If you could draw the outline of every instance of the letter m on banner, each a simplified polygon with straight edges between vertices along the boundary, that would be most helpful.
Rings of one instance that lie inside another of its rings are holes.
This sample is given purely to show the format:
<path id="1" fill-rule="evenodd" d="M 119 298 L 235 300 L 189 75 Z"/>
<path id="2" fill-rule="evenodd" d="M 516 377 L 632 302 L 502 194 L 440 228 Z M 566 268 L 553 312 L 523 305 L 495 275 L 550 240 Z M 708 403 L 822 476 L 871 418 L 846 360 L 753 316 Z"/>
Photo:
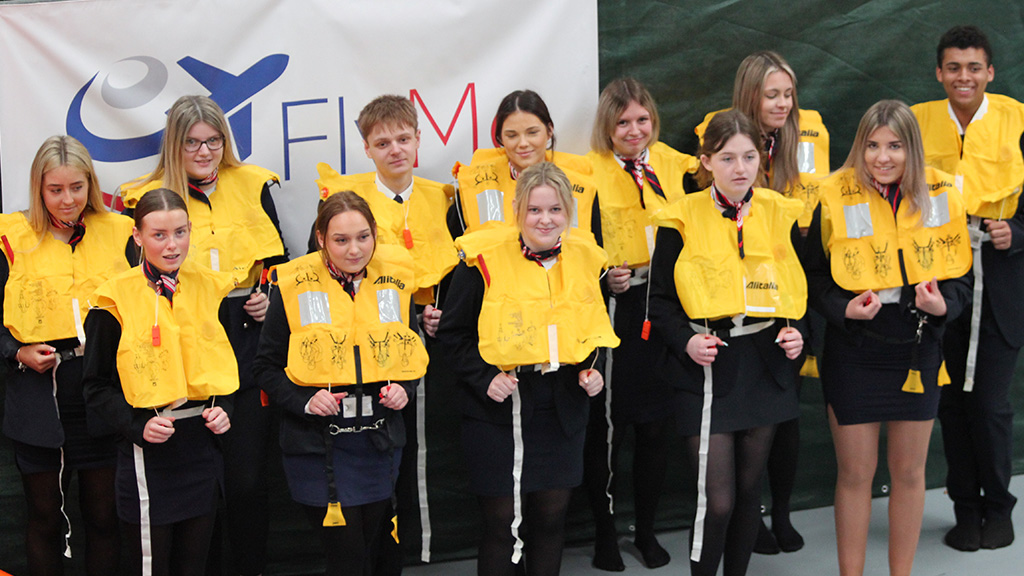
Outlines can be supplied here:
<path id="1" fill-rule="evenodd" d="M 476 102 L 475 83 L 467 84 L 453 117 L 446 131 L 442 131 L 419 93 L 416 89 L 410 89 L 410 100 L 421 109 L 444 145 L 448 143 L 457 121 L 468 99 L 470 104 L 470 109 L 472 128 L 472 135 L 473 151 L 478 150 L 478 118 Z"/>

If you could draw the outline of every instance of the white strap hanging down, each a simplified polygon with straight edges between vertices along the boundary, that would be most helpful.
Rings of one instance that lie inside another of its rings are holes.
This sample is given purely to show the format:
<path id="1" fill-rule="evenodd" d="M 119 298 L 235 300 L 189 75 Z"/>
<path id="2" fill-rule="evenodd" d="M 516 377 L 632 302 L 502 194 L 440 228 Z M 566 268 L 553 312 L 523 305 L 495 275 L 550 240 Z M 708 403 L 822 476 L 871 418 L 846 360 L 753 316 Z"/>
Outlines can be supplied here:
<path id="1" fill-rule="evenodd" d="M 72 299 L 73 316 L 76 328 L 77 335 L 79 342 L 79 346 L 84 346 L 86 339 L 84 331 L 83 322 L 81 316 L 81 311 L 77 297 Z"/>
<path id="2" fill-rule="evenodd" d="M 611 417 L 612 403 L 613 349 L 608 347 L 605 369 L 605 384 L 604 388 L 606 395 L 604 409 L 607 432 L 606 437 L 606 445 L 607 449 L 606 460 L 608 475 L 608 480 L 605 487 L 605 494 L 608 500 L 610 514 L 614 514 L 614 497 L 610 490 L 613 481 L 614 471 L 612 464 L 613 439 L 614 435 L 614 425 Z M 608 305 L 608 311 L 613 331 L 615 327 L 616 298 L 612 297 Z"/>
<path id="3" fill-rule="evenodd" d="M 558 338 L 557 325 L 551 323 L 548 327 L 549 357 L 549 366 L 543 372 L 556 371 L 560 367 L 559 360 Z"/>
<path id="4" fill-rule="evenodd" d="M 522 431 L 521 408 L 521 398 L 518 386 L 512 390 L 511 398 L 512 403 L 512 427 L 514 447 L 513 460 L 513 493 L 514 515 L 510 530 L 515 540 L 511 560 L 513 564 L 518 564 L 521 558 L 524 544 L 519 535 L 519 528 L 522 523 L 522 503 L 521 482 L 523 463 L 524 444 Z"/>
<path id="5" fill-rule="evenodd" d="M 425 425 L 425 377 L 421 377 L 416 394 L 417 398 L 416 423 L 418 443 L 417 456 L 417 484 L 421 529 L 421 562 L 430 563 L 431 545 L 431 530 L 427 484 L 427 447 Z"/>
<path id="6" fill-rule="evenodd" d="M 63 474 L 65 470 L 65 460 L 63 446 L 59 447 L 60 455 L 60 464 L 58 482 L 58 486 L 61 497 L 60 511 L 67 526 L 67 530 L 65 534 L 65 546 L 64 556 L 69 559 L 73 557 L 70 545 L 70 540 L 72 533 L 72 527 L 68 516 L 65 509 L 65 500 L 66 498 L 63 487 Z M 57 381 L 56 376 L 58 367 L 61 362 L 60 354 L 54 353 L 55 359 L 55 366 L 51 369 L 52 383 L 52 390 L 55 408 L 59 416 L 59 404 L 57 400 Z M 75 303 L 75 310 L 78 311 L 77 300 Z"/>
<path id="7" fill-rule="evenodd" d="M 974 281 L 968 353 L 966 361 L 966 366 L 963 390 L 970 393 L 973 389 L 977 361 L 977 356 L 980 332 L 980 323 L 982 311 L 982 302 L 984 285 L 981 249 L 982 243 L 991 240 L 991 236 L 980 229 L 981 219 L 970 215 L 969 220 L 969 230 L 973 254 L 973 265 Z"/>
<path id="8" fill-rule="evenodd" d="M 153 570 L 152 540 L 150 518 L 150 499 L 148 489 L 148 483 L 145 473 L 145 464 L 143 448 L 137 445 L 133 445 L 133 453 L 140 509 L 140 531 L 142 562 L 142 576 L 152 576 Z"/>
<path id="9" fill-rule="evenodd" d="M 712 366 L 705 366 L 704 373 L 703 402 L 701 416 L 698 457 L 697 500 L 696 513 L 693 530 L 693 541 L 690 559 L 695 562 L 699 562 L 701 557 L 704 533 L 704 522 L 707 510 L 707 494 L 706 490 L 707 468 L 707 462 L 709 446 L 713 397 L 713 387 Z M 690 327 L 699 334 L 716 335 L 720 337 L 738 337 L 757 333 L 774 325 L 775 319 L 770 319 L 765 321 L 744 325 L 738 325 L 730 330 L 714 331 L 708 331 L 702 326 L 691 322 Z M 733 318 L 734 323 L 742 322 L 743 315 L 739 315 Z"/>
<path id="10" fill-rule="evenodd" d="M 418 444 L 417 455 L 417 486 L 421 531 L 421 562 L 430 563 L 431 547 L 431 538 L 432 530 L 430 520 L 427 486 L 427 447 L 425 423 L 425 411 L 426 401 L 425 376 L 420 378 L 416 394 L 417 401 L 416 406 L 416 423 Z M 417 322 L 417 329 L 421 340 L 426 344 L 425 336 L 419 322 Z M 439 295 L 435 300 L 440 302 Z"/>
<path id="11" fill-rule="evenodd" d="M 708 449 L 709 445 L 711 421 L 711 411 L 713 399 L 713 387 L 712 366 L 705 366 L 704 372 L 703 405 L 702 404 L 698 459 L 697 498 L 696 513 L 693 530 L 693 540 L 690 558 L 692 562 L 699 562 L 701 558 L 704 534 L 704 524 L 707 508 L 707 495 L 706 488 Z"/>

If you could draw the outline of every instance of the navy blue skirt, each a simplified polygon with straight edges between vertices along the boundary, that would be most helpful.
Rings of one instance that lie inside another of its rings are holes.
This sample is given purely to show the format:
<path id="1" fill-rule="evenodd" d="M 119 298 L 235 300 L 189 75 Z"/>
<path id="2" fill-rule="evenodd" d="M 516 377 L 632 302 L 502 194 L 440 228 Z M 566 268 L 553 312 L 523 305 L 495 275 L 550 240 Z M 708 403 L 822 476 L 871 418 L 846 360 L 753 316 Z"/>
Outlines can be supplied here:
<path id="1" fill-rule="evenodd" d="M 372 442 L 368 431 L 353 433 L 341 433 L 334 436 L 332 463 L 338 500 L 343 507 L 363 505 L 389 499 L 393 491 L 402 452 L 400 447 L 386 452 L 378 449 Z M 283 454 L 283 464 L 292 499 L 306 506 L 324 507 L 328 506 L 328 481 L 325 456 L 312 454 Z"/>
<path id="2" fill-rule="evenodd" d="M 152 525 L 165 525 L 212 513 L 216 510 L 217 500 L 223 484 L 223 464 L 222 455 L 214 434 L 205 425 L 206 421 L 200 416 L 176 420 L 174 424 L 175 432 L 164 444 L 145 443 L 142 448 L 124 440 L 119 446 L 115 484 L 118 514 L 121 520 L 133 524 L 140 524 L 143 499 L 148 505 L 149 520 Z M 190 407 L 197 403 L 190 402 L 184 407 Z"/>

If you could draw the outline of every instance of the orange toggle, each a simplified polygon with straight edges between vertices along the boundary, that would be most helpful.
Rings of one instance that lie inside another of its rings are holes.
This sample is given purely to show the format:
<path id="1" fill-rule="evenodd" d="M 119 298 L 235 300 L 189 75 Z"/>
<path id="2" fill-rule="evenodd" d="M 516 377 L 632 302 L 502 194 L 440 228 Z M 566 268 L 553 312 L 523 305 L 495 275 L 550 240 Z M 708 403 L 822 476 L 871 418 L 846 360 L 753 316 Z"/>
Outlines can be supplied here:
<path id="1" fill-rule="evenodd" d="M 1 239 L 3 244 L 4 250 L 8 257 L 11 264 L 13 264 L 14 257 L 14 253 L 12 248 L 6 235 L 2 235 L 4 236 L 0 236 L 0 241 Z"/>
<path id="2" fill-rule="evenodd" d="M 478 254 L 477 259 L 480 265 L 480 268 L 485 280 L 488 287 L 491 282 L 490 276 L 484 258 L 482 254 Z"/>

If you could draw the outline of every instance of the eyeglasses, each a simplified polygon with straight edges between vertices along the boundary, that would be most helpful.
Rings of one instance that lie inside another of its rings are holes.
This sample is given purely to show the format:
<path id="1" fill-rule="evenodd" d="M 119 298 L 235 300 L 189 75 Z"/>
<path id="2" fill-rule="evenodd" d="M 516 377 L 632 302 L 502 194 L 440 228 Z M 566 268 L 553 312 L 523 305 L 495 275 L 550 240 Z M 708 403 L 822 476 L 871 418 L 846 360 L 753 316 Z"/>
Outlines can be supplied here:
<path id="1" fill-rule="evenodd" d="M 193 153 L 198 151 L 204 143 L 211 151 L 222 149 L 224 142 L 224 137 L 220 136 L 216 136 L 205 140 L 198 140 L 190 138 L 186 138 L 183 148 L 186 152 Z"/>

